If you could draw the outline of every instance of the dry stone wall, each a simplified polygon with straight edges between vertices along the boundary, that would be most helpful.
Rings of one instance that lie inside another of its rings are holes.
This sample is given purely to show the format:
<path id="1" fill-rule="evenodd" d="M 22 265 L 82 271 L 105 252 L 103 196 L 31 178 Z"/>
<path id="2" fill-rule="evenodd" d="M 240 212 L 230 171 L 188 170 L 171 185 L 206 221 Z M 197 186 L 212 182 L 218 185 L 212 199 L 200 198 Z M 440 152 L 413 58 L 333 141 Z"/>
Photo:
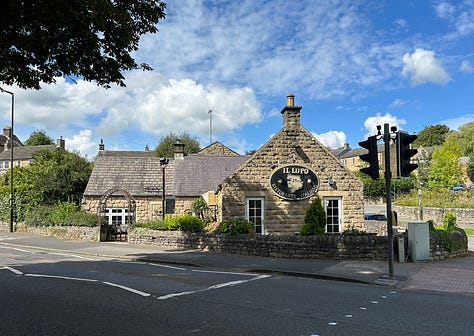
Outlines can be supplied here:
<path id="1" fill-rule="evenodd" d="M 356 236 L 352 235 L 325 235 L 304 237 L 300 236 L 274 236 L 252 235 L 225 235 L 198 233 L 190 233 L 178 231 L 167 231 L 145 230 L 140 229 L 129 232 L 129 244 L 135 244 L 187 249 L 193 248 L 222 253 L 230 253 L 268 257 L 283 258 L 330 259 L 384 260 L 388 257 L 387 242 L 387 237 L 380 237 L 373 235 Z"/>

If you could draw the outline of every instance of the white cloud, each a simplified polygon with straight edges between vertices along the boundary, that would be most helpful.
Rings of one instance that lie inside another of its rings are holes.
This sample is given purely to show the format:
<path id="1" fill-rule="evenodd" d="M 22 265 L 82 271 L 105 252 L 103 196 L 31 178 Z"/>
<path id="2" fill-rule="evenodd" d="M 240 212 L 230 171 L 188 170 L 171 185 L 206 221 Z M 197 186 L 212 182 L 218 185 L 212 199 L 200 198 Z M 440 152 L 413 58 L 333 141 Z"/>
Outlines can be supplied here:
<path id="1" fill-rule="evenodd" d="M 377 112 L 376 116 L 368 117 L 364 122 L 364 127 L 367 132 L 365 136 L 366 137 L 377 134 L 378 130 L 377 131 L 377 126 L 381 126 L 381 132 L 384 133 L 384 124 L 389 123 L 390 127 L 395 126 L 399 129 L 402 129 L 401 126 L 407 123 L 404 119 L 400 119 L 395 116 L 387 112 L 384 116 Z"/>
<path id="2" fill-rule="evenodd" d="M 125 74 L 127 87 L 113 87 L 107 90 L 92 83 L 79 80 L 76 85 L 58 77 L 56 85 L 45 85 L 41 91 L 15 89 L 16 109 L 15 113 L 16 123 L 29 126 L 33 129 L 43 129 L 48 134 L 60 135 L 66 138 L 68 148 L 89 155 L 91 147 L 96 149 L 99 137 L 106 139 L 119 136 L 123 132 L 145 133 L 164 136 L 171 132 L 184 132 L 203 138 L 209 134 L 209 109 L 213 110 L 213 133 L 217 135 L 240 128 L 247 124 L 259 123 L 262 118 L 260 105 L 252 89 L 245 87 L 236 87 L 228 88 L 217 85 L 203 85 L 189 79 L 176 80 L 172 79 L 168 80 L 156 72 L 142 72 L 136 71 Z M 112 141 L 106 141 L 112 146 L 116 146 Z M 122 144 L 123 148 L 129 144 Z M 68 137 L 67 134 L 76 134 Z"/>
<path id="3" fill-rule="evenodd" d="M 342 147 L 347 141 L 347 139 L 345 133 L 341 131 L 330 131 L 325 133 L 319 134 L 313 133 L 314 136 L 324 145 L 332 149 L 334 149 Z"/>
<path id="4" fill-rule="evenodd" d="M 460 71 L 466 73 L 471 73 L 473 72 L 473 68 L 470 62 L 466 60 L 463 60 L 461 63 L 460 67 Z"/>
<path id="5" fill-rule="evenodd" d="M 447 35 L 447 39 L 453 39 L 461 37 L 466 36 L 474 32 L 474 2 L 471 0 L 460 2 L 455 5 L 451 4 L 447 2 L 442 2 L 435 6 L 435 11 L 438 17 L 447 21 L 454 27 L 455 31 L 452 33 Z"/>
<path id="6" fill-rule="evenodd" d="M 454 14 L 456 10 L 454 6 L 452 4 L 445 2 L 441 2 L 435 6 L 435 11 L 438 16 L 443 19 L 452 19 Z"/>
<path id="7" fill-rule="evenodd" d="M 99 144 L 92 141 L 93 131 L 88 129 L 84 129 L 77 134 L 75 134 L 70 137 L 64 138 L 66 147 L 67 150 L 80 152 L 79 154 L 86 157 L 90 160 L 97 152 L 97 145 Z"/>
<path id="8" fill-rule="evenodd" d="M 439 123 L 439 124 L 443 124 L 447 126 L 452 130 L 456 130 L 461 126 L 467 123 L 472 122 L 474 121 L 474 114 L 467 114 L 458 117 L 444 120 L 440 122 Z"/>
<path id="9" fill-rule="evenodd" d="M 406 53 L 403 57 L 404 66 L 402 72 L 403 75 L 410 78 L 413 85 L 416 85 L 430 82 L 440 84 L 444 84 L 450 81 L 450 78 L 448 74 L 444 69 L 439 61 L 435 57 L 435 53 L 432 51 L 421 49 L 417 49 L 412 54 Z"/>
<path id="10" fill-rule="evenodd" d="M 405 105 L 406 103 L 406 102 L 402 100 L 397 98 L 398 99 L 396 99 L 390 103 L 390 107 L 393 108 L 399 107 Z"/>

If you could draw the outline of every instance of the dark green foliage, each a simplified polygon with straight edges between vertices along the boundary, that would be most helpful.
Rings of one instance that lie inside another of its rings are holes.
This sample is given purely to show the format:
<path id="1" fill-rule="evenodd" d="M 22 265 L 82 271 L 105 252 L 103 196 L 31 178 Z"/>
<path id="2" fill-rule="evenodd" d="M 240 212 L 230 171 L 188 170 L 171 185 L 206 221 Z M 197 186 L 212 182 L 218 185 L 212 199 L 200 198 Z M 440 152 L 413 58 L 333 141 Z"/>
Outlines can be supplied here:
<path id="1" fill-rule="evenodd" d="M 48 136 L 47 136 L 45 131 L 43 130 L 37 130 L 33 132 L 32 132 L 30 136 L 24 143 L 25 146 L 30 146 L 49 145 L 54 145 L 54 140 Z"/>
<path id="2" fill-rule="evenodd" d="M 255 228 L 253 224 L 248 221 L 244 218 L 235 218 L 233 219 L 225 220 L 220 223 L 214 232 L 217 233 L 224 233 L 233 235 L 238 234 L 255 234 Z"/>
<path id="3" fill-rule="evenodd" d="M 199 197 L 192 203 L 192 210 L 195 214 L 197 216 L 201 219 L 204 220 L 204 214 L 205 212 L 208 208 L 207 204 L 204 199 L 205 198 Z"/>
<path id="4" fill-rule="evenodd" d="M 76 205 L 72 203 L 62 203 L 55 205 L 42 205 L 29 208 L 27 212 L 24 215 L 24 223 L 29 226 L 51 226 L 55 225 L 60 226 L 84 226 L 93 227 L 98 225 L 98 217 L 94 214 L 83 211 Z"/>
<path id="5" fill-rule="evenodd" d="M 307 210 L 305 215 L 304 224 L 299 233 L 303 236 L 315 235 L 320 234 L 324 234 L 326 230 L 327 219 L 326 218 L 326 214 L 319 197 L 315 197 L 311 202 Z"/>
<path id="6" fill-rule="evenodd" d="M 148 64 L 137 64 L 132 54 L 138 49 L 141 36 L 148 33 L 156 33 L 158 20 L 164 19 L 166 5 L 163 1 L 127 0 L 106 1 L 102 0 L 74 1 L 60 1 L 56 0 L 40 1 L 3 0 L 0 12 L 0 30 L 1 34 L 0 53 L 1 57 L 0 82 L 9 85 L 16 84 L 21 88 L 40 88 L 41 82 L 49 84 L 56 81 L 55 77 L 83 78 L 87 81 L 96 81 L 99 86 L 110 87 L 110 83 L 114 83 L 125 87 L 122 71 L 136 69 L 151 70 Z"/>
<path id="7" fill-rule="evenodd" d="M 417 134 L 417 139 L 413 143 L 413 147 L 426 146 L 434 146 L 441 145 L 445 140 L 446 136 L 450 131 L 449 127 L 445 125 L 431 125 L 427 126 Z"/>
<path id="8" fill-rule="evenodd" d="M 355 172 L 356 176 L 361 179 L 364 184 L 364 198 L 370 200 L 377 200 L 386 196 L 386 190 L 385 179 L 374 180 L 364 174 L 359 173 L 361 172 Z M 392 195 L 397 196 L 407 194 L 415 188 L 416 179 L 413 177 L 399 179 L 394 178 L 391 180 L 392 188 Z"/>
<path id="9" fill-rule="evenodd" d="M 188 133 L 184 132 L 180 134 L 176 134 L 170 131 L 170 134 L 165 137 L 162 137 L 158 145 L 155 150 L 157 157 L 163 157 L 170 158 L 174 156 L 174 144 L 176 144 L 178 140 L 183 144 L 185 144 L 184 150 L 185 154 L 190 154 L 199 152 L 200 148 L 200 144 L 196 137 L 191 137 Z"/>
<path id="10" fill-rule="evenodd" d="M 28 209 L 24 216 L 24 223 L 28 226 L 50 226 L 54 225 L 51 219 L 50 215 L 53 210 L 53 206 L 35 206 L 37 207 L 32 207 Z"/>
<path id="11" fill-rule="evenodd" d="M 51 213 L 50 214 L 50 218 L 51 222 L 55 225 L 70 225 L 69 220 L 71 215 L 79 210 L 78 206 L 74 203 L 64 202 L 65 203 L 60 203 L 54 207 L 51 208 L 53 208 Z"/>

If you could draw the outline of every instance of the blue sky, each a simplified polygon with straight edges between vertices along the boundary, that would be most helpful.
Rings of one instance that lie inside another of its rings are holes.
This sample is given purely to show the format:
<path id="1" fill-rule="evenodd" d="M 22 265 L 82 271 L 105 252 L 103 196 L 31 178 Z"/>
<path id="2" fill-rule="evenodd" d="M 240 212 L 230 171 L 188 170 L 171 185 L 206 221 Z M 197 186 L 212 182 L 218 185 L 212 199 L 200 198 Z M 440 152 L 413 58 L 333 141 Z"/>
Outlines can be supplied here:
<path id="1" fill-rule="evenodd" d="M 144 36 L 135 57 L 138 63 L 146 62 L 155 69 L 151 72 L 134 71 L 125 73 L 127 88 L 113 87 L 107 90 L 81 80 L 71 83 L 59 78 L 56 85 L 46 85 L 39 91 L 2 86 L 16 93 L 15 133 L 24 141 L 35 130 L 45 130 L 51 138 L 64 137 L 68 149 L 75 150 L 91 159 L 96 155 L 100 139 L 104 140 L 106 149 L 143 150 L 146 145 L 155 148 L 161 138 L 172 132 L 177 133 L 186 132 L 198 138 L 202 147 L 209 145 L 209 110 L 212 110 L 212 140 L 221 142 L 242 154 L 249 150 L 257 149 L 282 127 L 281 110 L 288 94 L 295 94 L 295 104 L 302 106 L 301 123 L 324 144 L 334 149 L 348 143 L 354 148 L 380 125 L 389 123 L 409 132 L 418 132 L 428 125 L 445 124 L 453 129 L 474 120 L 474 1 L 401 1 L 313 0 L 225 1 L 175 0 L 167 2 L 167 18 L 159 24 L 158 34 Z M 10 124 L 10 96 L 2 94 L 0 98 L 0 121 L 4 126 Z"/>

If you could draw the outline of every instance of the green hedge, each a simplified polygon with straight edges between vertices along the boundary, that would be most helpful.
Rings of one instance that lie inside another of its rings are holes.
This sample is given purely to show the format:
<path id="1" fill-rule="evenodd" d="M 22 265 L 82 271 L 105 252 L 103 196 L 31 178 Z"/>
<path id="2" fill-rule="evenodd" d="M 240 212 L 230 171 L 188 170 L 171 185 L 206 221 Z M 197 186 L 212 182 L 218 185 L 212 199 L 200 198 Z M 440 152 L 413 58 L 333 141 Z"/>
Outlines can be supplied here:
<path id="1" fill-rule="evenodd" d="M 186 214 L 179 216 L 166 216 L 164 221 L 160 220 L 156 220 L 134 224 L 134 227 L 144 228 L 152 230 L 166 230 L 177 231 L 175 230 L 190 232 L 200 232 L 204 230 L 205 224 L 202 220 L 198 218 L 191 215 Z"/>

